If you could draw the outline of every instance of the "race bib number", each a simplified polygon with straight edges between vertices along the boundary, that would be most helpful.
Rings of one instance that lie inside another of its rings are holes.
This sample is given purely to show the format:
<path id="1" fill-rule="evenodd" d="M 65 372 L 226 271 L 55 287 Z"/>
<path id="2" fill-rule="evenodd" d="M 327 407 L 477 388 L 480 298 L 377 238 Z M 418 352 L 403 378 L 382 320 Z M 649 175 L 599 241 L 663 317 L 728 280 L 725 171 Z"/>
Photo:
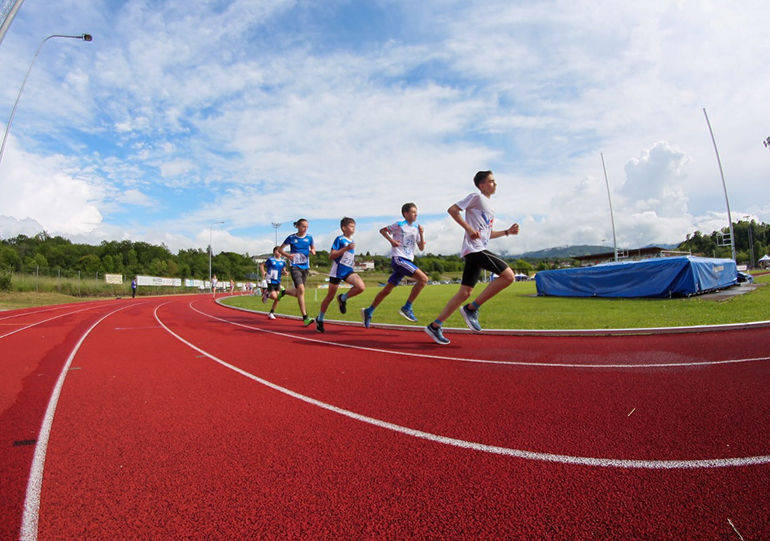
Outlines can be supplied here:
<path id="1" fill-rule="evenodd" d="M 340 264 L 349 267 L 353 267 L 354 265 L 354 254 L 349 251 L 346 251 L 342 256 L 340 260 Z"/>
<path id="2" fill-rule="evenodd" d="M 277 269 L 271 269 L 270 271 L 269 269 L 267 276 L 269 280 L 274 281 L 278 281 L 279 279 L 279 273 Z"/>
<path id="3" fill-rule="evenodd" d="M 302 253 L 295 253 L 293 254 L 292 255 L 292 261 L 295 265 L 299 265 L 303 264 L 308 263 L 308 256 Z"/>

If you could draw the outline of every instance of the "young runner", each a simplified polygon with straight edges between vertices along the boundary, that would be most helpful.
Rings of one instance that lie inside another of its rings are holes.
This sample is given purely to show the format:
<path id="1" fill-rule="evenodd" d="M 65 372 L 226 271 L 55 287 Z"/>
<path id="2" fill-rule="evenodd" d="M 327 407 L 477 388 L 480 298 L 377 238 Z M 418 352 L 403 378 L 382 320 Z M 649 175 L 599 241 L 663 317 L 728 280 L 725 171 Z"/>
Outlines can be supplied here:
<path id="1" fill-rule="evenodd" d="M 330 274 L 328 292 L 321 304 L 319 313 L 316 319 L 316 330 L 321 333 L 325 332 L 323 321 L 326 310 L 337 292 L 339 285 L 343 280 L 353 286 L 351 290 L 346 293 L 337 296 L 340 312 L 346 314 L 346 303 L 348 299 L 357 295 L 365 290 L 365 285 L 363 281 L 354 271 L 354 254 L 355 244 L 352 239 L 355 232 L 355 220 L 348 217 L 341 219 L 340 226 L 343 234 L 337 237 L 331 247 L 330 256 L 332 263 Z"/>
<path id="2" fill-rule="evenodd" d="M 282 258 L 280 254 L 280 247 L 276 246 L 273 250 L 273 256 L 269 258 L 264 262 L 260 264 L 260 270 L 267 283 L 267 287 L 263 290 L 262 302 L 266 303 L 268 299 L 272 299 L 273 303 L 268 316 L 269 319 L 276 319 L 275 313 L 275 309 L 278 303 L 285 293 L 281 286 L 281 281 L 282 275 L 287 273 L 285 267 L 286 263 Z"/>
<path id="3" fill-rule="evenodd" d="M 294 285 L 293 292 L 297 299 L 298 303 L 303 319 L 303 325 L 307 326 L 313 323 L 314 319 L 308 316 L 304 296 L 306 283 L 309 272 L 309 254 L 315 255 L 316 251 L 314 245 L 313 237 L 307 233 L 308 227 L 308 221 L 303 218 L 298 220 L 293 224 L 297 229 L 297 233 L 289 236 L 285 239 L 281 247 L 281 254 L 291 262 L 290 272 Z M 290 253 L 286 253 L 287 247 L 290 247 Z M 291 290 L 286 293 L 292 295 Z"/>
<path id="4" fill-rule="evenodd" d="M 212 294 L 215 295 L 216 295 L 217 283 L 217 278 L 216 274 L 214 274 L 211 279 L 211 284 Z"/>
<path id="5" fill-rule="evenodd" d="M 382 301 L 401 281 L 406 276 L 413 277 L 416 281 L 405 305 L 400 308 L 399 313 L 408 320 L 413 322 L 417 321 L 412 308 L 412 304 L 427 283 L 428 277 L 413 263 L 415 246 L 421 251 L 425 249 L 425 244 L 422 227 L 416 223 L 417 215 L 417 206 L 413 203 L 407 203 L 402 206 L 401 212 L 405 219 L 390 225 L 379 230 L 380 234 L 391 244 L 391 266 L 394 272 L 389 278 L 387 283 L 377 295 L 370 306 L 361 310 L 365 328 L 369 328 L 374 310 Z"/>
<path id="6" fill-rule="evenodd" d="M 469 298 L 479 278 L 482 269 L 495 273 L 499 277 L 491 282 L 474 301 L 460 308 L 461 315 L 470 329 L 477 332 L 482 330 L 478 320 L 478 310 L 481 305 L 508 286 L 514 281 L 514 274 L 511 268 L 498 256 L 486 250 L 488 240 L 519 233 L 519 225 L 514 224 L 506 230 L 493 231 L 494 213 L 490 199 L 495 192 L 497 185 L 492 171 L 479 171 L 474 178 L 474 182 L 480 193 L 472 193 L 449 208 L 448 212 L 452 217 L 465 231 L 461 254 L 465 261 L 465 265 L 460 289 L 449 301 L 436 320 L 425 328 L 425 332 L 438 344 L 446 345 L 451 342 L 443 335 L 442 328 L 443 322 Z M 465 209 L 465 220 L 460 214 Z"/>

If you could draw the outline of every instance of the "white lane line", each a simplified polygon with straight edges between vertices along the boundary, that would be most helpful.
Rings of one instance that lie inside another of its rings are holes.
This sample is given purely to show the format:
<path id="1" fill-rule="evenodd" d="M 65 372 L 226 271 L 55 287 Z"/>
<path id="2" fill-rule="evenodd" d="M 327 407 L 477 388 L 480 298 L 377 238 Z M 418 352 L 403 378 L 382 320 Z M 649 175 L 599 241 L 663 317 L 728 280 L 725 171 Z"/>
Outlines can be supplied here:
<path id="1" fill-rule="evenodd" d="M 203 312 L 195 308 L 193 302 L 189 303 L 190 308 L 200 314 L 223 322 L 261 332 L 310 342 L 366 351 L 402 356 L 466 362 L 472 363 L 552 368 L 601 368 L 605 369 L 636 368 L 660 368 L 704 366 L 753 362 L 768 361 L 770 357 L 765 357 L 723 360 L 715 361 L 701 361 L 666 363 L 656 363 L 634 364 L 630 363 L 618 364 L 596 364 L 562 363 L 492 360 L 414 353 L 367 347 L 310 338 L 303 336 L 274 331 L 255 326 L 238 323 Z"/>
<path id="2" fill-rule="evenodd" d="M 652 460 L 618 459 L 595 457 L 584 457 L 528 451 L 468 441 L 435 434 L 399 425 L 353 412 L 301 394 L 261 378 L 229 363 L 196 346 L 175 333 L 162 322 L 158 315 L 158 310 L 165 303 L 155 307 L 154 315 L 159 324 L 170 334 L 183 343 L 221 365 L 265 386 L 296 399 L 346 417 L 378 427 L 417 438 L 461 448 L 531 460 L 599 467 L 609 467 L 629 469 L 687 469 L 728 467 L 770 464 L 770 455 L 745 457 L 686 460 Z"/>
<path id="3" fill-rule="evenodd" d="M 50 308 L 39 310 L 34 310 L 15 314 L 2 317 L 0 317 L 0 320 L 9 319 L 17 317 L 21 317 L 27 315 L 34 315 L 40 313 L 49 311 L 66 309 L 69 306 L 59 306 L 57 307 Z"/>
<path id="4" fill-rule="evenodd" d="M 471 334 L 545 337 L 556 336 L 560 337 L 571 336 L 612 336 L 678 334 L 744 330 L 770 327 L 770 320 L 752 321 L 753 322 L 683 326 L 654 327 L 610 328 L 580 329 L 489 329 L 485 328 L 480 334 L 465 327 L 444 327 L 444 331 L 454 334 Z M 423 332 L 423 326 L 419 325 L 372 323 L 370 328 L 375 328 Z M 225 303 L 223 297 L 215 300 L 216 304 L 234 310 L 266 315 L 267 312 L 247 308 Z M 326 319 L 325 322 L 346 326 L 363 327 L 363 323 L 359 321 Z M 281 314 L 275 314 L 280 318 L 302 320 L 300 316 Z"/>
<path id="5" fill-rule="evenodd" d="M 61 371 L 49 400 L 48 404 L 38 436 L 27 486 L 24 507 L 20 539 L 25 540 L 37 540 L 40 499 L 44 467 L 50 433 L 56 408 L 63 384 L 70 366 L 76 354 L 86 338 L 95 327 L 110 315 L 127 308 L 139 304 L 130 304 L 121 307 L 103 316 L 94 323 L 89 328 L 81 337 L 70 354 Z"/>
<path id="6" fill-rule="evenodd" d="M 73 306 L 73 304 L 64 305 L 38 310 L 34 310 L 11 315 L 2 317 L 0 317 L 0 320 L 9 319 L 29 315 L 33 315 L 45 312 L 56 310 L 63 310 L 69 308 Z M 76 303 L 76 305 L 91 304 L 99 303 L 108 304 L 103 301 L 88 301 L 84 303 Z"/>
<path id="7" fill-rule="evenodd" d="M 72 314 L 77 313 L 84 311 L 91 310 L 103 307 L 103 305 L 99 305 L 85 308 L 57 315 L 25 326 L 0 336 L 0 339 L 4 338 L 11 335 L 52 320 L 67 316 Z"/>

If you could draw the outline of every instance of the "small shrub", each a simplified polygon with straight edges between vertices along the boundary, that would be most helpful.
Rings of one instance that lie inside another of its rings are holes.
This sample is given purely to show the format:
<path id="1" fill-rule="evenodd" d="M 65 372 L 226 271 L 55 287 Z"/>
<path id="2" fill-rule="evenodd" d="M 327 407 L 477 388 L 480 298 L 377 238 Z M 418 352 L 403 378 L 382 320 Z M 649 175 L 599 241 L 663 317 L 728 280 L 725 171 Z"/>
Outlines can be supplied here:
<path id="1" fill-rule="evenodd" d="M 10 291 L 11 287 L 11 277 L 10 273 L 4 272 L 0 272 L 0 291 Z"/>

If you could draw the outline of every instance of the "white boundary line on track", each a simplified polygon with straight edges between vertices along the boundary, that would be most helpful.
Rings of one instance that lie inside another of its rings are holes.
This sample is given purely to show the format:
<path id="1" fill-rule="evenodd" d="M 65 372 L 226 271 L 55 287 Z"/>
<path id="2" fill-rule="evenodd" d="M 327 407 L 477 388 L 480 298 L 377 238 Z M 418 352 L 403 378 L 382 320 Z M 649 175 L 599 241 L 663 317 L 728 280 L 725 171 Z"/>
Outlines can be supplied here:
<path id="1" fill-rule="evenodd" d="M 612 329 L 485 329 L 480 333 L 464 328 L 444 327 L 444 330 L 454 333 L 469 334 L 508 335 L 523 336 L 601 336 L 624 335 L 675 334 L 739 330 L 770 327 L 770 320 L 743 323 L 735 323 L 694 326 L 626 328 Z M 418 325 L 409 325 L 372 323 L 370 327 L 395 330 L 422 331 L 424 326 Z M 229 309 L 261 314 L 267 314 L 265 312 L 227 304 L 222 302 L 226 297 L 221 297 L 214 300 L 218 304 Z M 325 322 L 342 325 L 363 327 L 363 322 L 324 319 Z M 303 320 L 298 316 L 277 314 L 278 317 L 289 319 Z"/>
<path id="2" fill-rule="evenodd" d="M 123 306 L 103 316 L 90 326 L 81 337 L 70 354 L 58 378 L 53 390 L 46 409 L 36 443 L 26 491 L 20 538 L 22 540 L 36 540 L 38 533 L 38 525 L 40 501 L 46 453 L 54 416 L 58 401 L 69 367 L 82 344 L 93 329 L 106 318 L 117 312 L 132 306 L 136 306 L 143 303 L 132 304 Z"/>
<path id="3" fill-rule="evenodd" d="M 191 309 L 205 316 L 234 325 L 270 334 L 316 343 L 346 348 L 403 356 L 484 364 L 554 368 L 584 368 L 591 369 L 654 368 L 691 367 L 769 361 L 770 357 L 765 357 L 721 360 L 717 361 L 699 361 L 674 363 L 616 364 L 590 364 L 568 363 L 557 363 L 522 361 L 508 361 L 468 358 L 405 352 L 361 346 L 310 338 L 298 335 L 265 329 L 260 327 L 238 323 L 203 312 L 195 308 L 191 301 L 189 305 Z"/>
<path id="4" fill-rule="evenodd" d="M 25 326 L 0 336 L 0 340 L 1 339 L 24 330 L 52 320 L 67 316 L 72 314 L 77 313 L 84 311 L 96 309 L 104 307 L 105 306 L 100 305 L 98 306 L 93 306 L 57 315 L 50 318 L 39 321 Z"/>
<path id="5" fill-rule="evenodd" d="M 733 467 L 739 466 L 762 465 L 770 463 L 770 455 L 761 456 L 687 460 L 645 460 L 584 457 L 528 451 L 468 441 L 435 434 L 399 425 L 353 412 L 301 394 L 261 378 L 231 364 L 196 346 L 175 333 L 164 324 L 158 316 L 158 310 L 164 303 L 155 307 L 154 317 L 167 332 L 191 348 L 223 366 L 265 386 L 296 399 L 346 417 L 381 428 L 425 440 L 461 448 L 530 460 L 599 467 L 609 467 L 629 469 L 687 469 Z"/>
<path id="6" fill-rule="evenodd" d="M 65 305 L 61 305 L 63 306 L 58 306 L 50 308 L 39 310 L 32 310 L 2 317 L 0 317 L 0 320 L 9 319 L 17 317 L 21 317 L 27 315 L 32 315 L 44 312 L 55 310 L 65 309 L 69 306 Z"/>

